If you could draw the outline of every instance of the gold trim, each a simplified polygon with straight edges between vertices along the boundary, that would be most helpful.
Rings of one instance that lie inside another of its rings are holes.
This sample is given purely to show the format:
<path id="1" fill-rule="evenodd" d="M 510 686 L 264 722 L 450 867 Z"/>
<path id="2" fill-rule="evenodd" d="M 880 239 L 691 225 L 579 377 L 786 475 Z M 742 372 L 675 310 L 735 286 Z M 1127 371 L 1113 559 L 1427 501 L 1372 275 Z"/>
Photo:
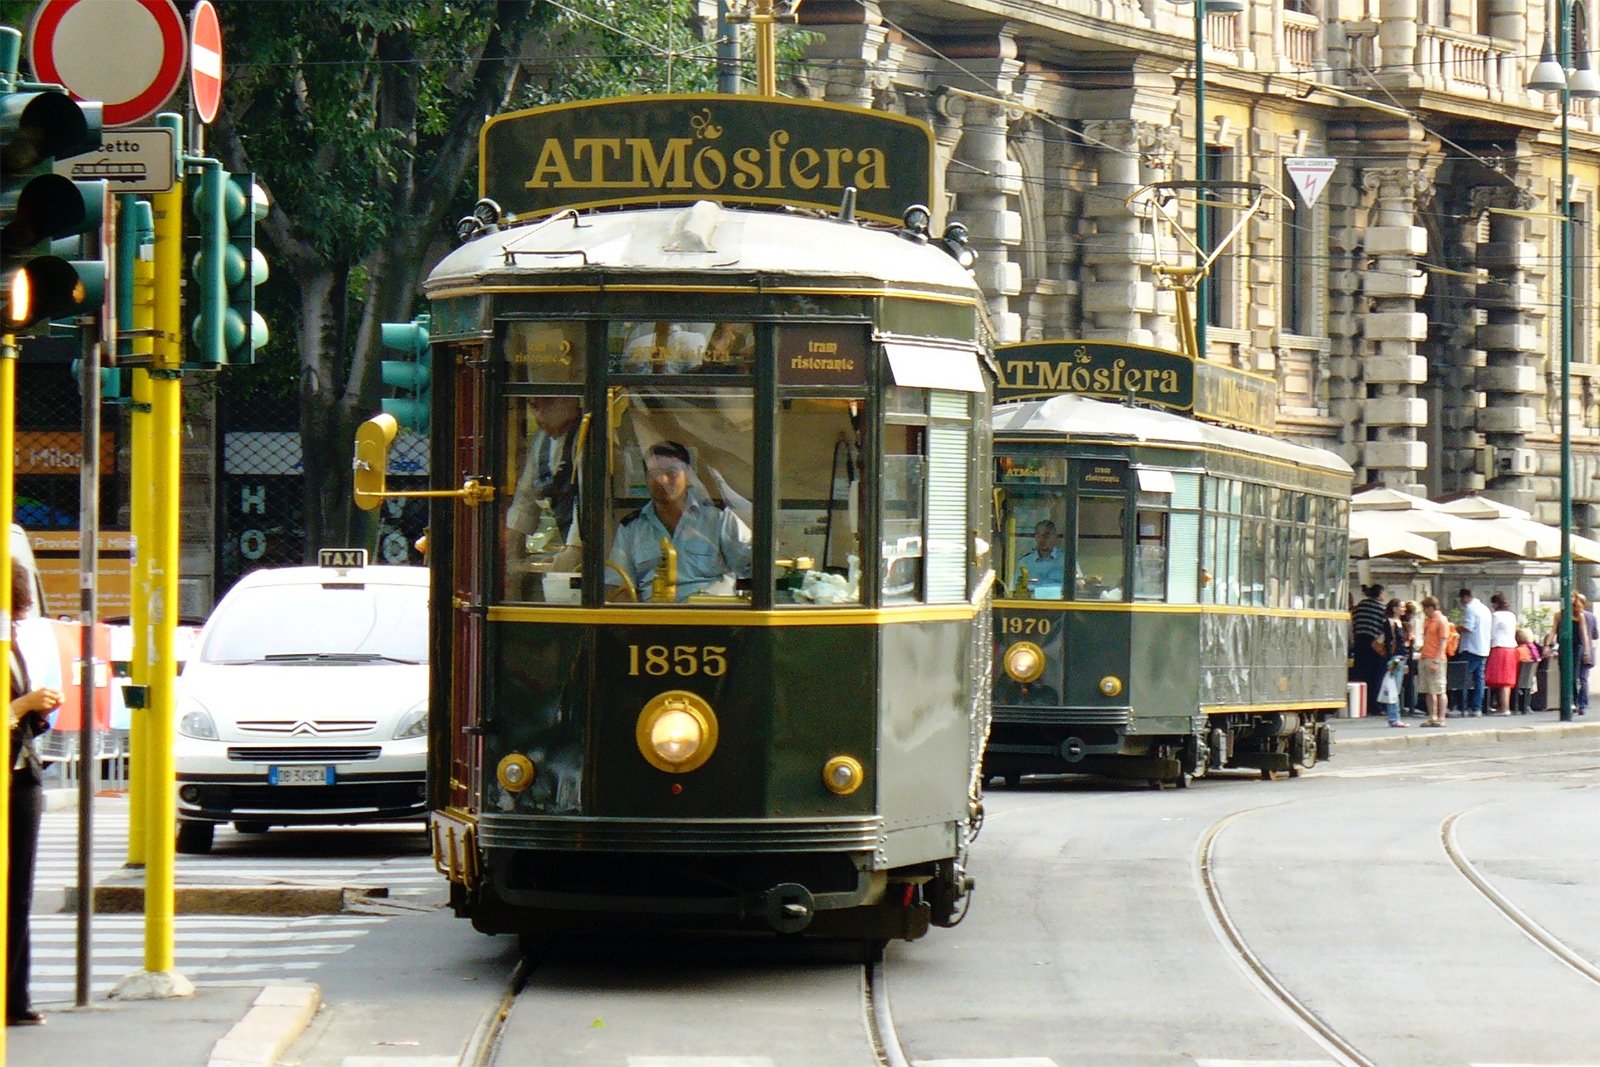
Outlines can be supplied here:
<path id="1" fill-rule="evenodd" d="M 652 293 L 725 295 L 729 293 L 746 293 L 758 295 L 794 295 L 899 299 L 976 307 L 976 300 L 971 294 L 953 293 L 940 293 L 884 287 L 873 288 L 867 285 L 850 288 L 799 286 L 775 286 L 731 285 L 727 286 L 624 284 L 544 285 L 528 283 L 487 285 L 429 291 L 428 299 L 446 299 L 478 294 L 557 293 Z"/>
<path id="2" fill-rule="evenodd" d="M 964 621 L 975 617 L 980 609 L 970 604 L 922 605 L 875 609 L 801 608 L 759 611 L 749 609 L 658 607 L 643 605 L 598 608 L 490 606 L 487 617 L 490 622 L 524 622 L 604 625 L 608 624 L 690 626 L 716 625 L 758 627 L 805 626 L 875 626 L 910 623 Z"/>
<path id="3" fill-rule="evenodd" d="M 1342 621 L 1348 620 L 1349 612 L 1315 609 L 1284 609 L 1255 606 L 1203 604 L 1195 605 L 1175 605 L 1147 603 L 1076 601 L 1004 600 L 996 599 L 994 608 L 1029 611 L 1047 610 L 1059 613 L 1071 611 L 1089 611 L 1093 612 L 1126 611 L 1133 613 L 1178 614 L 1261 615 L 1276 617 L 1314 619 L 1319 618 Z"/>
<path id="4" fill-rule="evenodd" d="M 1284 711 L 1323 710 L 1333 713 L 1343 710 L 1343 705 L 1332 705 L 1319 701 L 1301 701 L 1297 702 L 1265 703 L 1230 705 L 1202 705 L 1200 709 L 1203 714 L 1253 713 Z"/>

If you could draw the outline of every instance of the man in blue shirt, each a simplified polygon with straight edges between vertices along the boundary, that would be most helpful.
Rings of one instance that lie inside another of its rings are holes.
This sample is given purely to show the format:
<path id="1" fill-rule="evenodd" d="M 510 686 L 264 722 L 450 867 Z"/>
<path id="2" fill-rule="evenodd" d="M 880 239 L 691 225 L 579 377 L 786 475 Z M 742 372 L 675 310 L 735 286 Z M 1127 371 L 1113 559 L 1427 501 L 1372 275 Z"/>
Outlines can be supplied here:
<path id="1" fill-rule="evenodd" d="M 1485 680 L 1485 668 L 1490 649 L 1490 631 L 1492 623 L 1490 610 L 1465 587 L 1458 591 L 1458 600 L 1463 610 L 1463 619 L 1460 629 L 1459 652 L 1467 664 L 1468 674 L 1464 696 L 1464 715 L 1478 717 L 1482 712 L 1486 693 Z"/>
<path id="2" fill-rule="evenodd" d="M 626 574 L 639 600 L 653 600 L 654 584 L 662 554 L 661 541 L 668 538 L 677 555 L 676 600 L 680 602 L 726 579 L 727 591 L 732 593 L 732 578 L 749 577 L 751 557 L 751 530 L 731 509 L 718 507 L 698 492 L 690 492 L 690 456 L 684 445 L 664 440 L 650 447 L 646 459 L 647 484 L 652 501 L 620 522 L 609 558 L 614 567 L 607 570 L 607 586 L 621 586 L 616 570 Z"/>
<path id="3" fill-rule="evenodd" d="M 1057 549 L 1058 534 L 1055 523 L 1047 519 L 1036 524 L 1034 546 L 1032 550 L 1020 556 L 1018 560 L 1018 575 L 1024 567 L 1028 573 L 1028 585 L 1031 591 L 1042 587 L 1054 587 L 1059 598 L 1064 576 L 1063 553 Z"/>

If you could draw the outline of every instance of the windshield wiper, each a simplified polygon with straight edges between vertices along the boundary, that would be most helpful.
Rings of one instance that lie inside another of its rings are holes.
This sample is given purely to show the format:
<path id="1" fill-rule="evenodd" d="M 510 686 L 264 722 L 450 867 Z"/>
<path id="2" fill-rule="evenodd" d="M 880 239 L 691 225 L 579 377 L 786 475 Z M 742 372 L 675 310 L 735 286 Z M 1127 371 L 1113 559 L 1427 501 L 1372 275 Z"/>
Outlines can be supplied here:
<path id="1" fill-rule="evenodd" d="M 307 652 L 303 653 L 285 653 L 269 654 L 263 659 L 272 661 L 353 662 L 388 662 L 412 665 L 420 664 L 425 661 L 395 657 L 373 652 Z"/>

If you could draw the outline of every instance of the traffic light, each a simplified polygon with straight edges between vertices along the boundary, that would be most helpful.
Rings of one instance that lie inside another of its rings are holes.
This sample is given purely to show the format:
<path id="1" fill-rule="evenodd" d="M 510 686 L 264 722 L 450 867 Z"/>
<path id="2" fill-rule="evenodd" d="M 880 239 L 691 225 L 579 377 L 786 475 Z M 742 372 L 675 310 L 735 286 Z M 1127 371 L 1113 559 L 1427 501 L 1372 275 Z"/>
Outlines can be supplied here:
<path id="1" fill-rule="evenodd" d="M 12 28 L 0 30 L 0 154 L 0 272 L 4 285 L 0 289 L 0 324 L 9 334 L 27 331 L 50 319 L 73 315 L 94 307 L 104 286 L 103 264 L 97 281 L 91 268 L 53 253 L 49 243 L 95 231 L 103 216 L 105 183 L 72 181 L 51 171 L 54 161 L 98 149 L 101 144 L 101 104 L 78 102 L 56 87 L 27 86 L 19 90 L 15 74 L 21 36 Z"/>
<path id="2" fill-rule="evenodd" d="M 383 360 L 380 367 L 382 384 L 397 389 L 399 396 L 382 399 L 382 411 L 396 418 L 402 427 L 426 434 L 430 426 L 431 380 L 431 352 L 429 346 L 429 315 L 420 315 L 410 323 L 381 323 L 382 347 L 405 353 L 405 359 Z"/>
<path id="3" fill-rule="evenodd" d="M 154 229 L 152 204 L 124 193 L 120 198 L 116 247 L 116 295 L 118 303 L 117 320 L 121 334 L 116 350 L 118 357 L 149 357 L 153 352 L 154 298 Z"/>
<path id="4" fill-rule="evenodd" d="M 100 397 L 105 402 L 117 403 L 128 399 L 129 395 L 126 389 L 127 372 L 116 368 L 103 366 L 100 370 Z M 81 392 L 82 378 L 82 359 L 74 359 L 71 364 L 70 371 Z"/>
<path id="5" fill-rule="evenodd" d="M 192 331 L 196 364 L 253 363 L 255 351 L 268 343 L 268 326 L 254 308 L 254 289 L 268 278 L 268 263 L 255 246 L 255 224 L 267 211 L 266 195 L 257 187 L 251 174 L 229 174 L 213 164 L 203 171 L 192 202 L 200 243 L 193 260 L 193 273 L 199 289 L 198 309 L 194 317 Z"/>

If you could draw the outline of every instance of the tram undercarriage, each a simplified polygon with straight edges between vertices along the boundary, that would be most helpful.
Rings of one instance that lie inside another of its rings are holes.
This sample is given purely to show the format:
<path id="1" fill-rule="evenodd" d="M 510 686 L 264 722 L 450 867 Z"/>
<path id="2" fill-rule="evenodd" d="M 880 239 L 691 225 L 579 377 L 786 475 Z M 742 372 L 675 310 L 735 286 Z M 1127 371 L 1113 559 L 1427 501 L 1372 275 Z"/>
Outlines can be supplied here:
<path id="1" fill-rule="evenodd" d="M 1281 772 L 1292 777 L 1331 756 L 1332 740 L 1328 723 L 1335 713 L 1332 709 L 1271 713 L 1217 712 L 1195 717 L 1186 733 L 1160 733 L 1160 727 L 1146 727 L 1146 732 L 1132 735 L 1125 725 L 1087 724 L 1005 724 L 1004 710 L 998 707 L 982 770 L 985 784 L 1000 779 L 1013 786 L 1024 774 L 1085 774 L 1117 779 L 1186 786 L 1190 778 L 1221 770 L 1254 769 L 1268 780 Z"/>
<path id="2" fill-rule="evenodd" d="M 451 906 L 482 932 L 551 935 L 575 933 L 780 933 L 829 940 L 882 941 L 919 939 L 933 926 L 952 926 L 960 919 L 974 882 L 953 861 L 931 862 L 887 871 L 870 869 L 871 856 L 840 853 L 719 855 L 491 851 L 484 856 L 485 875 L 479 885 L 451 884 Z"/>

